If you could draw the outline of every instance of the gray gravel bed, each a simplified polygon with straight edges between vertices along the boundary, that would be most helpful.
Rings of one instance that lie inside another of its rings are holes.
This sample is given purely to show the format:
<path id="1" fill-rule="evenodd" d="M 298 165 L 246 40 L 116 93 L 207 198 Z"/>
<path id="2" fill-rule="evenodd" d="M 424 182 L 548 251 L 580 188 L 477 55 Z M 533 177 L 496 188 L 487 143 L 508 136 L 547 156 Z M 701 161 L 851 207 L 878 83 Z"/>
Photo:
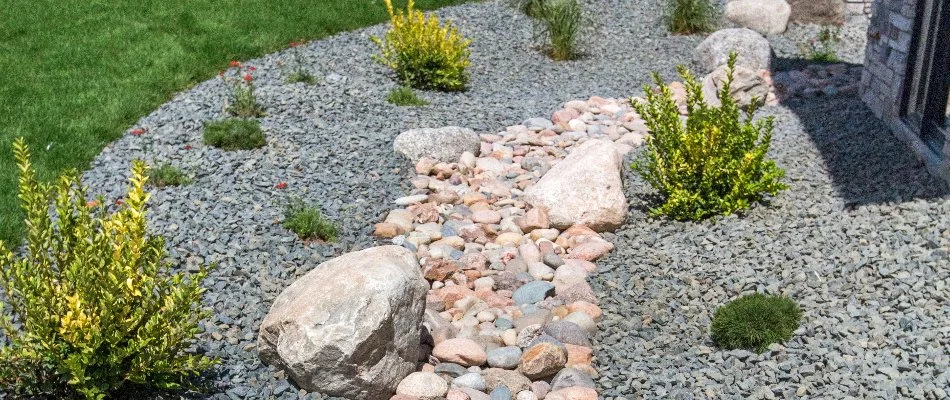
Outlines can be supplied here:
<path id="1" fill-rule="evenodd" d="M 322 398 L 319 394 L 298 392 L 281 374 L 259 362 L 255 347 L 258 326 L 275 296 L 292 281 L 329 257 L 376 245 L 370 229 L 408 190 L 412 167 L 392 152 L 392 139 L 401 131 L 417 127 L 466 126 L 481 133 L 497 131 L 531 117 L 550 115 L 562 102 L 594 96 L 625 97 L 637 93 L 653 70 L 673 79 L 676 64 L 690 61 L 700 36 L 670 36 L 660 22 L 663 1 L 655 0 L 591 0 L 588 5 L 596 24 L 582 60 L 554 63 L 533 49 L 530 21 L 497 0 L 441 9 L 439 16 L 453 20 L 472 41 L 472 89 L 463 93 L 421 93 L 432 104 L 423 108 L 401 108 L 384 102 L 394 85 L 389 72 L 369 58 L 377 51 L 368 38 L 385 32 L 383 25 L 337 35 L 299 47 L 301 61 L 323 81 L 318 85 L 285 84 L 276 62 L 290 58 L 287 51 L 246 62 L 257 67 L 255 83 L 268 115 L 261 120 L 269 146 L 251 151 L 224 152 L 201 144 L 202 123 L 221 118 L 228 88 L 216 78 L 183 92 L 135 125 L 146 129 L 144 136 L 127 136 L 107 146 L 83 177 L 93 192 L 115 198 L 122 193 L 131 160 L 139 158 L 178 165 L 196 178 L 191 186 L 154 189 L 150 217 L 152 230 L 165 236 L 174 262 L 189 270 L 200 263 L 218 264 L 208 281 L 206 304 L 215 310 L 200 339 L 199 349 L 223 361 L 214 378 L 215 399 Z M 600 347 L 601 388 L 606 397 L 694 397 L 712 390 L 732 398 L 755 392 L 763 385 L 779 386 L 776 396 L 784 398 L 798 374 L 815 390 L 839 390 L 843 393 L 890 393 L 906 383 L 912 392 L 946 384 L 947 342 L 946 267 L 936 268 L 948 245 L 947 202 L 915 200 L 855 207 L 836 194 L 836 187 L 860 192 L 861 185 L 831 182 L 830 173 L 843 171 L 878 180 L 868 169 L 828 166 L 790 109 L 774 106 L 768 111 L 779 115 L 775 153 L 788 172 L 792 189 L 748 216 L 701 224 L 662 223 L 636 214 L 615 238 L 618 246 L 597 282 L 606 311 Z M 788 291 L 806 306 L 806 326 L 788 348 L 771 357 L 715 350 L 704 335 L 710 311 L 736 294 L 756 288 Z M 304 242 L 280 226 L 283 201 L 294 195 L 319 204 L 341 226 L 338 243 Z M 931 183 L 883 128 L 875 124 L 868 139 L 886 162 L 869 166 L 904 171 L 892 179 L 924 193 Z M 878 196 L 889 200 L 894 194 L 887 182 L 878 182 Z M 634 177 L 630 179 L 631 196 L 643 190 Z M 890 379 L 887 364 L 897 369 L 898 378 Z M 827 148 L 838 149 L 836 141 L 826 137 Z M 654 319 L 648 327 L 641 326 L 645 315 Z M 275 189 L 278 182 L 287 182 L 287 189 Z"/>
<path id="2" fill-rule="evenodd" d="M 857 99 L 838 97 L 766 109 L 776 120 L 772 153 L 780 167 L 787 171 L 788 190 L 743 215 L 696 223 L 681 223 L 646 217 L 642 201 L 613 239 L 617 248 L 598 264 L 604 269 L 593 276 L 605 312 L 596 359 L 605 398 L 780 398 L 943 399 L 950 385 L 950 324 L 950 190 L 931 176 Z M 804 310 L 803 324 L 790 341 L 761 354 L 741 350 L 723 351 L 710 341 L 708 330 L 714 310 L 740 295 L 755 292 L 790 295 Z M 643 199 L 651 193 L 640 178 L 632 174 L 627 179 L 628 199 Z"/>
<path id="3" fill-rule="evenodd" d="M 778 67 L 784 69 L 782 64 L 792 64 L 788 67 L 800 64 L 791 61 L 806 58 L 803 54 L 803 49 L 810 49 L 809 41 L 818 39 L 821 30 L 827 28 L 838 35 L 840 40 L 832 45 L 835 55 L 843 62 L 855 64 L 863 64 L 865 56 L 869 19 L 862 17 L 854 17 L 848 19 L 842 27 L 829 27 L 813 24 L 789 24 L 788 29 L 782 35 L 770 35 L 768 38 L 775 54 L 782 62 Z"/>

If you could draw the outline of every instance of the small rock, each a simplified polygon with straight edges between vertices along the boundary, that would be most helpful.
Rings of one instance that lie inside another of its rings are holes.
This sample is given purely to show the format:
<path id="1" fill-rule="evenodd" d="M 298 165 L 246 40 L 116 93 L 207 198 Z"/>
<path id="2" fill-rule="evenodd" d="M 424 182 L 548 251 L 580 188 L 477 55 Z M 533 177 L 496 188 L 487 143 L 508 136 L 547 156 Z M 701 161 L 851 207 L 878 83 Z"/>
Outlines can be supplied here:
<path id="1" fill-rule="evenodd" d="M 566 368 L 559 371 L 551 381 L 551 389 L 555 391 L 570 387 L 585 387 L 595 389 L 595 383 L 592 378 L 580 370 L 573 368 Z"/>
<path id="2" fill-rule="evenodd" d="M 554 285 L 549 282 L 543 281 L 532 281 L 520 287 L 513 293 L 512 298 L 517 305 L 528 304 L 533 304 L 541 301 L 554 292 Z"/>
<path id="3" fill-rule="evenodd" d="M 482 346 L 470 339 L 460 338 L 454 338 L 438 343 L 433 350 L 433 356 L 442 361 L 455 363 L 464 366 L 479 366 L 484 364 L 488 358 Z"/>
<path id="4" fill-rule="evenodd" d="M 507 346 L 491 350 L 487 354 L 487 362 L 490 367 L 508 369 L 516 368 L 519 364 L 522 353 L 521 348 L 514 346 Z"/>
<path id="5" fill-rule="evenodd" d="M 440 377 L 436 374 L 431 372 L 412 372 L 397 385 L 396 393 L 400 395 L 410 396 L 418 398 L 422 400 L 437 400 L 445 396 L 448 391 L 448 384 Z"/>
<path id="6" fill-rule="evenodd" d="M 565 348 L 552 343 L 542 342 L 533 346 L 523 353 L 517 370 L 530 379 L 542 379 L 553 375 L 566 365 L 567 359 L 567 353 Z"/>
<path id="7" fill-rule="evenodd" d="M 483 391 L 487 389 L 487 384 L 484 378 L 478 373 L 467 373 L 456 378 L 452 380 L 452 387 L 465 387 L 480 391 Z"/>

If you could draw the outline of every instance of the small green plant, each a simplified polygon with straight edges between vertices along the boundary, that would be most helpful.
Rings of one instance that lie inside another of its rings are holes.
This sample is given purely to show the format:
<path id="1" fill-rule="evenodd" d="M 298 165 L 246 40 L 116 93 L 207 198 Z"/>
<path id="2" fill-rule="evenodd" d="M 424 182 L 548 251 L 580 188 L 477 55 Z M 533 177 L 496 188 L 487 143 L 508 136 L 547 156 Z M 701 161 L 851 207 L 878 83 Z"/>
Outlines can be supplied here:
<path id="1" fill-rule="evenodd" d="M 702 87 L 685 67 L 680 66 L 679 71 L 686 89 L 687 117 L 685 122 L 681 120 L 679 109 L 673 98 L 671 89 L 654 72 L 654 81 L 660 88 L 658 92 L 646 87 L 646 101 L 631 103 L 653 134 L 647 138 L 645 154 L 633 163 L 632 168 L 657 191 L 663 203 L 651 211 L 653 215 L 664 215 L 677 220 L 700 220 L 714 215 L 729 214 L 748 208 L 752 202 L 761 200 L 765 194 L 774 195 L 787 187 L 779 181 L 785 174 L 766 155 L 770 146 L 773 124 L 772 117 L 753 121 L 754 114 L 761 103 L 755 98 L 744 114 L 730 94 L 737 54 L 731 53 L 728 62 L 728 76 L 717 94 L 721 107 L 709 106 L 703 97 Z"/>
<path id="2" fill-rule="evenodd" d="M 387 98 L 388 102 L 398 106 L 425 106 L 429 104 L 425 99 L 421 98 L 410 88 L 402 86 L 393 89 L 389 94 Z"/>
<path id="3" fill-rule="evenodd" d="M 203 267 L 194 275 L 172 274 L 162 237 L 147 234 L 146 205 L 150 195 L 143 190 L 147 180 L 147 166 L 139 161 L 133 163 L 130 184 L 125 200 L 110 212 L 101 200 L 87 202 L 86 191 L 73 171 L 50 184 L 39 182 L 30 161 L 30 152 L 21 137 L 13 144 L 19 171 L 19 200 L 26 215 L 27 237 L 23 251 L 14 253 L 0 241 L 0 288 L 4 294 L 0 322 L 0 385 L 9 395 L 30 397 L 103 399 L 127 383 L 143 384 L 166 388 L 180 387 L 215 363 L 209 358 L 187 353 L 198 331 L 198 321 L 210 315 L 199 307 L 204 290 L 199 284 L 208 271 Z"/>
<path id="4" fill-rule="evenodd" d="M 187 185 L 192 183 L 192 180 L 180 169 L 168 163 L 164 163 L 156 168 L 154 168 L 150 175 L 150 179 L 155 187 L 178 186 Z"/>
<path id="5" fill-rule="evenodd" d="M 204 128 L 203 140 L 205 144 L 227 150 L 244 150 L 262 147 L 267 144 L 260 127 L 259 121 L 251 119 L 228 118 L 228 119 L 206 122 Z"/>
<path id="6" fill-rule="evenodd" d="M 839 62 L 840 60 L 835 50 L 836 46 L 841 40 L 840 33 L 840 29 L 836 28 L 824 27 L 818 33 L 816 38 L 809 40 L 807 46 L 802 46 L 802 52 L 805 57 L 812 61 L 819 62 Z"/>
<path id="7" fill-rule="evenodd" d="M 299 52 L 299 47 L 304 43 L 295 41 L 290 43 L 290 58 L 288 62 L 282 64 L 282 68 L 286 68 L 290 71 L 286 73 L 286 81 L 289 83 L 304 83 L 310 85 L 316 84 L 318 82 L 316 77 L 302 67 Z"/>
<path id="8" fill-rule="evenodd" d="M 802 313 L 797 304 L 787 297 L 781 296 L 768 296 L 756 293 L 743 296 L 718 309 L 715 313 L 710 328 L 712 338 L 717 345 L 727 349 L 743 348 L 763 352 L 770 344 L 784 342 L 790 339 L 792 334 L 799 326 Z"/>
<path id="9" fill-rule="evenodd" d="M 570 60 L 579 57 L 578 46 L 581 31 L 587 23 L 581 3 L 577 0 L 546 0 L 534 6 L 537 17 L 535 24 L 535 38 L 542 40 L 544 44 L 542 46 L 547 54 L 554 60 Z"/>
<path id="10" fill-rule="evenodd" d="M 285 218 L 283 222 L 284 227 L 296 233 L 300 238 L 312 240 L 317 239 L 327 241 L 335 241 L 338 236 L 338 229 L 332 222 L 324 217 L 319 207 L 306 204 L 301 198 L 292 198 L 285 207 Z"/>
<path id="11" fill-rule="evenodd" d="M 671 32 L 679 34 L 689 34 L 709 32 L 713 31 L 716 25 L 717 13 L 715 8 L 710 0 L 670 0 L 668 7 L 666 18 L 668 28 Z"/>
<path id="12" fill-rule="evenodd" d="M 372 36 L 371 40 L 379 47 L 381 54 L 374 56 L 376 60 L 394 71 L 397 79 L 403 85 L 418 89 L 428 90 L 459 91 L 465 90 L 469 77 L 467 69 L 470 63 L 469 40 L 463 38 L 456 27 L 448 23 L 443 27 L 435 15 L 426 16 L 423 12 L 414 9 L 414 0 L 409 0 L 406 11 L 394 11 L 391 0 L 384 0 L 390 17 L 392 26 L 383 39 Z"/>
<path id="13" fill-rule="evenodd" d="M 221 76 L 231 88 L 231 95 L 228 104 L 225 109 L 230 114 L 237 117 L 246 118 L 261 117 L 265 115 L 264 110 L 257 100 L 254 85 L 252 72 L 257 69 L 252 66 L 246 68 L 236 61 L 231 61 L 231 67 L 228 71 L 222 72 Z"/>

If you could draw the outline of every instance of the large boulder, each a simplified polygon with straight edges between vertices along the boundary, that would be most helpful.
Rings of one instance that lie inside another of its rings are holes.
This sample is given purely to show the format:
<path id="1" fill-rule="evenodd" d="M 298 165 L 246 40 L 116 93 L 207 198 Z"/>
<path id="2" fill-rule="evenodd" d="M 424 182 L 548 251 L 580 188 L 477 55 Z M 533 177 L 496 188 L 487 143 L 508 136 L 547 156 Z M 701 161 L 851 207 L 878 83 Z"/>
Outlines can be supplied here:
<path id="1" fill-rule="evenodd" d="M 791 10 L 789 21 L 801 24 L 838 25 L 844 24 L 846 15 L 846 2 L 841 0 L 788 0 Z"/>
<path id="2" fill-rule="evenodd" d="M 285 289 L 275 300 L 261 327 L 258 340 L 259 354 L 262 361 L 285 371 L 291 379 L 304 389 L 347 398 L 387 398 L 394 393 L 400 381 L 414 371 L 418 355 L 427 285 L 421 274 L 416 256 L 410 250 L 397 246 L 382 246 L 346 254 L 323 263 Z"/>
<path id="3" fill-rule="evenodd" d="M 724 16 L 738 27 L 749 28 L 764 35 L 779 34 L 786 30 L 791 11 L 789 4 L 784 0 L 732 0 L 726 4 Z"/>
<path id="4" fill-rule="evenodd" d="M 414 165 L 423 157 L 428 157 L 443 162 L 451 163 L 458 162 L 462 154 L 467 151 L 477 155 L 480 148 L 480 140 L 477 134 L 470 129 L 453 126 L 448 127 L 412 129 L 401 133 L 394 140 L 394 150 L 410 159 Z"/>
<path id="5" fill-rule="evenodd" d="M 763 78 L 756 71 L 740 66 L 736 66 L 733 72 L 733 80 L 730 86 L 730 93 L 732 97 L 739 105 L 744 107 L 750 105 L 754 98 L 760 104 L 765 102 L 769 92 L 769 87 Z M 728 66 L 721 66 L 708 75 L 703 79 L 702 88 L 703 95 L 709 104 L 715 106 L 721 105 L 717 95 L 728 75 Z"/>
<path id="6" fill-rule="evenodd" d="M 620 170 L 622 161 L 613 143 L 606 140 L 588 140 L 574 149 L 566 158 L 555 165 L 534 185 L 528 188 L 525 193 L 525 200 L 533 206 L 546 209 L 552 226 L 559 229 L 565 229 L 575 224 L 585 225 L 598 232 L 613 230 L 622 225 L 627 213 L 627 202 L 623 192 Z"/>
<path id="7" fill-rule="evenodd" d="M 771 47 L 767 39 L 760 34 L 752 30 L 744 28 L 730 28 L 715 32 L 706 38 L 695 50 L 695 60 L 706 74 L 711 72 L 718 67 L 727 63 L 730 52 L 735 51 L 738 55 L 736 64 L 753 70 L 768 69 L 770 64 L 771 56 Z"/>

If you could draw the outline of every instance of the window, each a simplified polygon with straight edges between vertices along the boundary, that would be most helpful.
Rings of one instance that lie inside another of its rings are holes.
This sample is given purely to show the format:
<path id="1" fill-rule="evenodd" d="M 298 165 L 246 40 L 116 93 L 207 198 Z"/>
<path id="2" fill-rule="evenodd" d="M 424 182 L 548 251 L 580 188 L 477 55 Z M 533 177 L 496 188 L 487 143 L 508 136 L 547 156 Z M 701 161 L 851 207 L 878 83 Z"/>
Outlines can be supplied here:
<path id="1" fill-rule="evenodd" d="M 905 117 L 908 123 L 918 131 L 922 139 L 935 153 L 940 154 L 945 142 L 950 141 L 950 105 L 947 100 L 950 96 L 950 6 L 944 0 L 922 0 L 919 4 L 915 44 L 912 48 L 911 63 L 909 64 L 908 89 L 905 100 Z"/>

